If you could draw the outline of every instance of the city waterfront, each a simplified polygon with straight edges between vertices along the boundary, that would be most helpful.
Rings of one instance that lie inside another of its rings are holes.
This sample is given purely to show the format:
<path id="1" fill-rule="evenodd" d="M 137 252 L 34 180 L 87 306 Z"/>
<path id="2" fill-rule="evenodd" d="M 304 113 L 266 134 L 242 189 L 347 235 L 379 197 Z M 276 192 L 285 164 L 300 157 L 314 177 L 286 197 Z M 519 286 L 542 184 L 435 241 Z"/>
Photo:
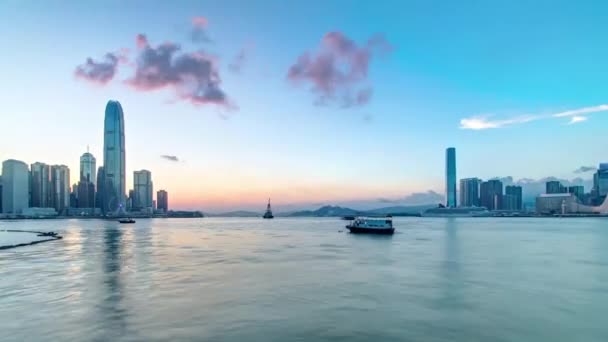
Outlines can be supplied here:
<path id="1" fill-rule="evenodd" d="M 557 341 L 604 341 L 608 331 L 602 315 L 608 302 L 608 220 L 604 218 L 411 218 L 394 218 L 397 233 L 392 236 L 361 236 L 347 233 L 342 220 L 331 218 L 301 218 L 265 220 L 255 218 L 141 219 L 129 227 L 105 220 L 70 220 L 0 221 L 0 230 L 57 231 L 64 240 L 0 251 L 0 325 L 3 341 L 44 340 L 78 341 L 91 340 L 134 341 L 174 340 L 241 341 Z"/>

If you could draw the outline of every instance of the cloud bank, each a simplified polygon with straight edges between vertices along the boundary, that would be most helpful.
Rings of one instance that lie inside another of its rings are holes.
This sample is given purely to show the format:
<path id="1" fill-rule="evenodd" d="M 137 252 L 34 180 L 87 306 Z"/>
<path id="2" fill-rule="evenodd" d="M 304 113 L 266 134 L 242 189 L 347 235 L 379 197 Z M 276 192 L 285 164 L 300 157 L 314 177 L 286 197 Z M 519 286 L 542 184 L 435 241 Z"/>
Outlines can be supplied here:
<path id="1" fill-rule="evenodd" d="M 573 172 L 578 174 L 581 173 L 585 173 L 595 171 L 597 170 L 597 168 L 592 166 L 582 166 L 573 171 Z"/>
<path id="2" fill-rule="evenodd" d="M 608 111 L 608 104 L 603 104 L 598 106 L 586 107 L 552 114 L 544 115 L 527 115 L 504 119 L 493 120 L 491 115 L 479 115 L 461 119 L 460 124 L 460 129 L 479 130 L 502 128 L 538 120 L 554 119 L 559 118 L 570 117 L 568 124 L 570 125 L 586 121 L 589 115 L 594 113 Z"/>
<path id="3" fill-rule="evenodd" d="M 392 50 L 391 46 L 382 35 L 376 35 L 360 46 L 340 32 L 329 32 L 322 39 L 319 48 L 314 52 L 304 52 L 287 71 L 287 79 L 297 84 L 303 83 L 309 85 L 311 90 L 316 96 L 315 105 L 325 105 L 338 102 L 343 107 L 362 106 L 370 101 L 372 93 L 372 88 L 368 81 L 369 66 L 373 56 L 379 53 L 386 53 Z"/>
<path id="4" fill-rule="evenodd" d="M 226 93 L 220 88 L 221 80 L 214 58 L 201 51 L 189 53 L 182 53 L 180 45 L 170 42 L 166 42 L 155 47 L 151 45 L 145 35 L 139 34 L 136 38 L 139 51 L 134 75 L 125 82 L 137 91 L 151 91 L 164 88 L 172 88 L 176 93 L 179 99 L 188 101 L 195 105 L 214 104 L 231 107 L 227 99 Z"/>
<path id="5" fill-rule="evenodd" d="M 222 81 L 218 67 L 219 59 L 201 50 L 190 52 L 184 52 L 179 44 L 168 41 L 156 46 L 152 45 L 145 34 L 139 34 L 135 37 L 136 53 L 135 61 L 127 65 L 132 66 L 131 75 L 123 82 L 133 90 L 145 92 L 163 89 L 172 89 L 177 97 L 167 102 L 184 101 L 196 105 L 214 104 L 230 110 L 238 108 L 230 102 L 226 93 L 221 86 Z M 100 60 L 87 59 L 83 64 L 76 67 L 74 73 L 77 78 L 98 84 L 105 85 L 115 78 L 120 64 L 126 64 L 128 49 L 121 49 L 119 53 L 108 53 Z M 197 34 L 198 40 L 202 39 L 204 32 L 208 25 L 207 19 L 203 17 L 194 17 L 191 22 L 193 30 Z"/>

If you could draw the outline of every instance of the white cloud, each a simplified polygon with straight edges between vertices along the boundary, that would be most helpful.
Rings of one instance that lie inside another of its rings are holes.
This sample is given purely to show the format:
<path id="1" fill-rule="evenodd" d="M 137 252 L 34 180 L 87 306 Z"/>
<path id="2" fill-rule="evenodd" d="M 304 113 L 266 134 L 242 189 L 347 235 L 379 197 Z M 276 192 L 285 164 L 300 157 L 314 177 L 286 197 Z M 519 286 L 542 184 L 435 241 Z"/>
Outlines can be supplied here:
<path id="1" fill-rule="evenodd" d="M 569 122 L 568 125 L 576 124 L 577 123 L 586 121 L 588 118 L 584 116 L 573 116 Z"/>
<path id="2" fill-rule="evenodd" d="M 476 117 L 464 118 L 460 120 L 460 128 L 463 129 L 479 130 L 495 128 L 499 128 L 516 124 L 524 123 L 536 120 L 540 118 L 536 116 L 524 116 L 501 120 L 490 120 L 488 116 L 474 116 Z"/>
<path id="3" fill-rule="evenodd" d="M 460 120 L 460 129 L 481 130 L 506 127 L 512 125 L 521 124 L 537 120 L 546 119 L 568 117 L 572 117 L 568 123 L 569 124 L 573 124 L 585 121 L 589 118 L 583 115 L 599 112 L 608 111 L 608 104 L 603 104 L 597 106 L 581 108 L 547 115 L 527 115 L 504 119 L 494 120 L 490 119 L 492 115 L 483 115 L 464 118 Z"/>
<path id="4" fill-rule="evenodd" d="M 600 105 L 591 107 L 587 107 L 563 112 L 554 114 L 551 116 L 556 117 L 581 116 L 579 115 L 583 114 L 586 114 L 604 111 L 608 111 L 608 104 L 604 104 Z"/>

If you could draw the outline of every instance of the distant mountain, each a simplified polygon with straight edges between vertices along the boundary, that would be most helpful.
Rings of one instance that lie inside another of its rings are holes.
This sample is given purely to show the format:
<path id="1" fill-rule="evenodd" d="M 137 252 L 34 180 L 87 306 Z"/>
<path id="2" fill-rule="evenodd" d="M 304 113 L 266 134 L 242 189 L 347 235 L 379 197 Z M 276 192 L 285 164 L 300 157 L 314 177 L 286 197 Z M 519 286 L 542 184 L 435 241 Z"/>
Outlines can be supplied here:
<path id="1" fill-rule="evenodd" d="M 324 206 L 316 210 L 310 210 L 298 211 L 284 214 L 285 217 L 333 217 L 352 216 L 361 215 L 365 212 L 347 208 L 336 206 Z"/>
<path id="2" fill-rule="evenodd" d="M 418 214 L 430 208 L 436 207 L 436 205 L 433 204 L 429 205 L 405 206 L 397 206 L 387 207 L 370 210 L 358 210 L 336 206 L 324 206 L 316 210 L 307 210 L 281 214 L 277 216 L 292 217 L 340 217 L 349 216 L 378 215 L 396 215 L 394 216 L 405 215 Z"/>
<path id="3" fill-rule="evenodd" d="M 206 213 L 206 216 L 211 217 L 260 217 L 263 215 L 260 213 L 248 211 L 244 211 L 240 210 L 242 211 L 233 211 L 229 212 L 212 214 L 213 213 Z"/>

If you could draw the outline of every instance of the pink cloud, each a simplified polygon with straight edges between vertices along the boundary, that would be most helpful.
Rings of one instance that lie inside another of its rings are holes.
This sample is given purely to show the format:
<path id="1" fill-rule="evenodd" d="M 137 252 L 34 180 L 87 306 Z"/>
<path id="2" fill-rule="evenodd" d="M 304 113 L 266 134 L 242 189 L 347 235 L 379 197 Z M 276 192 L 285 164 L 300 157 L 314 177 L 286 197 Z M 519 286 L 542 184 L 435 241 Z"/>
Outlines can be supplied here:
<path id="1" fill-rule="evenodd" d="M 227 108 L 235 108 L 228 100 L 224 91 L 220 88 L 221 80 L 217 66 L 217 58 L 200 51 L 182 54 L 180 45 L 170 42 L 165 42 L 154 48 L 143 34 L 139 34 L 135 39 L 140 48 L 134 75 L 126 81 L 129 86 L 138 91 L 149 91 L 170 88 L 176 92 L 178 99 L 189 102 L 196 105 L 211 104 L 221 105 Z"/>
<path id="2" fill-rule="evenodd" d="M 208 19 L 204 17 L 200 16 L 196 16 L 192 18 L 192 24 L 194 27 L 198 27 L 203 28 L 207 27 L 208 23 Z"/>
<path id="3" fill-rule="evenodd" d="M 360 106 L 368 103 L 371 98 L 373 91 L 367 80 L 370 63 L 374 54 L 391 52 L 392 48 L 382 35 L 376 35 L 371 38 L 363 45 L 359 45 L 340 32 L 329 32 L 322 39 L 319 48 L 314 53 L 306 52 L 299 56 L 297 60 L 288 71 L 287 78 L 296 83 L 309 83 L 312 91 L 317 97 L 315 103 L 323 105 L 335 102 L 341 103 L 343 107 Z"/>
<path id="4" fill-rule="evenodd" d="M 90 82 L 102 85 L 104 85 L 111 81 L 116 75 L 119 63 L 128 63 L 128 49 L 122 49 L 117 53 L 106 53 L 102 60 L 97 61 L 89 57 L 84 63 L 76 67 L 74 74 L 77 78 Z"/>
<path id="5" fill-rule="evenodd" d="M 198 43 L 207 43 L 212 42 L 206 30 L 208 25 L 208 19 L 204 17 L 200 16 L 196 16 L 192 18 L 192 22 L 191 41 Z"/>
<path id="6" fill-rule="evenodd" d="M 148 46 L 148 41 L 146 36 L 142 34 L 138 34 L 136 37 L 136 45 L 138 48 L 139 49 L 143 49 Z"/>

